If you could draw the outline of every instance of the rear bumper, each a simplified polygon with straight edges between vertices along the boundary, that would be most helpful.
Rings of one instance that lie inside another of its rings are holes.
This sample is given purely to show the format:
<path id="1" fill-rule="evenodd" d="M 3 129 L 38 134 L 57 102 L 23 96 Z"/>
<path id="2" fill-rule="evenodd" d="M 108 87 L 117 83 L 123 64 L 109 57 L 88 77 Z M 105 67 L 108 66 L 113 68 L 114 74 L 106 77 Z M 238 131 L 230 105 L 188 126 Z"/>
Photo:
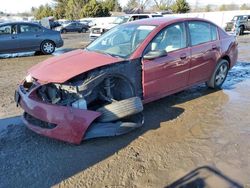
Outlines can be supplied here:
<path id="1" fill-rule="evenodd" d="M 30 91 L 26 93 L 22 85 L 21 84 L 16 92 L 15 99 L 17 103 L 23 108 L 26 113 L 41 121 L 53 124 L 56 126 L 52 128 L 44 128 L 29 121 L 25 118 L 25 114 L 22 118 L 23 121 L 28 128 L 37 133 L 48 137 L 76 144 L 80 144 L 86 131 L 90 125 L 95 119 L 101 115 L 99 112 L 77 109 L 72 107 L 68 107 L 56 105 L 48 104 L 41 101 L 37 96 L 35 91 L 40 86 L 37 86 Z"/>
<path id="2" fill-rule="evenodd" d="M 103 34 L 98 34 L 90 33 L 89 37 L 90 41 L 94 41 L 95 39 L 102 35 Z"/>
<path id="3" fill-rule="evenodd" d="M 64 41 L 62 39 L 56 42 L 56 47 L 59 48 L 63 46 L 64 45 Z"/>

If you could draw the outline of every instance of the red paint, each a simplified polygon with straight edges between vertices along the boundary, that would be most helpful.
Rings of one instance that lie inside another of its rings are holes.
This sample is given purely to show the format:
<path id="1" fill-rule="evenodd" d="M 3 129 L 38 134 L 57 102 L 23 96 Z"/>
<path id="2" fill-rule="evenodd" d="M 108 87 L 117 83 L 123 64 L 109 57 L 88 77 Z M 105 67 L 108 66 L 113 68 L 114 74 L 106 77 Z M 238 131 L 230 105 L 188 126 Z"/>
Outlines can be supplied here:
<path id="1" fill-rule="evenodd" d="M 19 105 L 24 109 L 24 111 L 33 116 L 43 121 L 52 123 L 58 125 L 52 129 L 47 129 L 43 128 L 33 125 L 26 121 L 24 117 L 23 118 L 24 123 L 32 130 L 37 133 L 43 135 L 53 138 L 71 143 L 79 144 L 82 140 L 84 134 L 87 129 L 92 122 L 94 120 L 101 115 L 99 112 L 97 112 L 86 110 L 82 110 L 74 108 L 48 104 L 42 102 L 36 97 L 35 91 L 39 86 L 33 89 L 28 93 L 23 93 L 19 87 L 18 91 L 21 97 Z"/>
<path id="2" fill-rule="evenodd" d="M 62 83 L 75 76 L 93 69 L 95 68 L 121 61 L 121 59 L 110 56 L 103 54 L 79 49 L 64 54 L 59 56 L 54 57 L 44 61 L 34 66 L 27 72 L 32 75 L 32 77 L 36 78 L 41 83 Z"/>
<path id="3" fill-rule="evenodd" d="M 143 72 L 142 82 L 144 98 L 144 103 L 150 102 L 171 94 L 175 93 L 189 87 L 194 84 L 207 81 L 211 76 L 219 60 L 226 56 L 230 58 L 230 68 L 236 63 L 238 55 L 238 45 L 234 37 L 227 34 L 218 27 L 218 40 L 195 46 L 189 46 L 186 48 L 170 52 L 166 56 L 152 60 L 142 60 Z M 28 113 L 37 118 L 47 122 L 57 124 L 57 127 L 53 129 L 43 129 L 30 124 L 25 119 L 24 122 L 29 128 L 38 133 L 49 137 L 73 143 L 79 143 L 89 126 L 100 114 L 96 112 L 54 105 L 46 104 L 42 102 L 35 96 L 35 88 L 28 94 L 24 94 L 19 90 L 21 97 L 20 106 Z M 85 50 L 76 50 L 60 56 L 49 59 L 31 68 L 28 72 L 41 83 L 52 83 L 50 82 L 62 83 L 75 76 L 102 66 L 120 62 L 122 59 L 94 52 L 90 52 Z M 140 45 L 128 60 L 141 58 L 145 49 L 151 40 L 155 37 L 157 33 L 170 24 L 178 22 L 194 21 L 194 20 L 210 22 L 203 19 L 195 18 L 179 18 L 167 17 L 169 18 L 146 19 L 128 23 L 127 24 L 155 25 L 157 26 Z M 187 58 L 182 58 L 184 56 Z"/>

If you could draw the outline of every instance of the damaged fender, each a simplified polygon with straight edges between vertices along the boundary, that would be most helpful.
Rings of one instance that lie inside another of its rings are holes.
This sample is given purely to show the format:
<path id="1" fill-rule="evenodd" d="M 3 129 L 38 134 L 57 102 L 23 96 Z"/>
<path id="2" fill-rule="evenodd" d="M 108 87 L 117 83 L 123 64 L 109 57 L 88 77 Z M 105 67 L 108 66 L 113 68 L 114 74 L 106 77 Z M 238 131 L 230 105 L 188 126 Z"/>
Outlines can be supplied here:
<path id="1" fill-rule="evenodd" d="M 35 118 L 40 118 L 38 119 L 43 121 L 51 123 L 57 125 L 51 129 L 47 128 L 43 128 L 36 125 L 29 121 L 25 116 L 25 113 L 22 118 L 27 127 L 37 133 L 48 137 L 53 138 L 75 144 L 80 144 L 84 135 L 86 131 L 90 125 L 95 119 L 101 115 L 101 113 L 93 111 L 79 109 L 71 107 L 62 106 L 47 104 L 42 102 L 38 102 L 39 100 L 34 92 L 38 87 L 33 88 L 30 92 L 25 94 L 23 90 L 22 90 L 20 85 L 18 90 L 19 96 L 20 94 L 20 99 L 19 104 L 25 111 L 27 113 Z"/>

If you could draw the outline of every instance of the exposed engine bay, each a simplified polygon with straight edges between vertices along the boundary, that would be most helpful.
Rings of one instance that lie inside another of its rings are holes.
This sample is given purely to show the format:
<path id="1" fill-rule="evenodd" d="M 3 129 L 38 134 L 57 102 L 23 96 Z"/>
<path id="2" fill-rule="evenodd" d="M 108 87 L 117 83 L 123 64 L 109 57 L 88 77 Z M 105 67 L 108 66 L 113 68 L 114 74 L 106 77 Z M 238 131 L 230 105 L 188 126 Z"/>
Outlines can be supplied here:
<path id="1" fill-rule="evenodd" d="M 95 79 L 90 80 L 87 82 L 76 81 L 74 82 L 68 82 L 64 84 L 48 84 L 40 87 L 37 91 L 38 96 L 45 102 L 53 104 L 67 106 L 71 106 L 82 109 L 90 109 L 94 110 L 97 108 L 107 104 L 134 96 L 134 92 L 132 86 L 123 83 L 127 81 L 112 76 L 112 77 L 107 76 L 103 81 L 99 82 Z"/>
<path id="2" fill-rule="evenodd" d="M 122 67 L 114 66 L 111 68 L 104 68 L 100 70 L 97 70 L 77 76 L 62 84 L 52 83 L 42 86 L 37 90 L 37 94 L 44 102 L 59 105 L 67 106 L 71 106 L 82 109 L 87 109 L 96 110 L 96 109 L 113 102 L 118 101 L 132 97 L 138 95 L 134 88 L 134 82 L 141 83 L 141 79 L 137 81 L 137 77 L 133 76 L 129 80 L 125 75 L 129 74 L 124 67 L 132 67 L 131 64 L 137 64 L 135 63 L 124 63 Z M 129 68 L 130 74 L 136 70 L 136 69 L 131 72 L 131 68 Z M 122 72 L 122 74 L 119 73 Z"/>
<path id="3" fill-rule="evenodd" d="M 38 130 L 43 132 L 42 134 L 50 136 L 49 130 L 54 131 L 55 128 L 58 129 L 70 129 L 74 130 L 79 137 L 77 137 L 77 141 L 67 140 L 75 143 L 79 143 L 81 138 L 81 134 L 87 121 L 91 121 L 91 125 L 89 124 L 83 139 L 87 139 L 106 136 L 113 136 L 127 133 L 143 125 L 144 119 L 142 113 L 143 109 L 142 98 L 142 84 L 141 80 L 142 76 L 142 71 L 140 61 L 133 62 L 125 62 L 109 66 L 103 67 L 78 75 L 63 83 L 49 83 L 41 86 L 36 79 L 29 75 L 26 78 L 21 87 L 23 93 L 28 93 L 32 90 L 32 96 L 34 93 L 37 105 L 37 97 L 42 103 L 43 107 L 50 109 L 51 117 L 47 119 L 48 116 L 44 116 L 40 119 L 40 114 L 38 115 L 27 112 L 25 112 L 23 117 L 26 123 L 36 131 L 38 127 L 45 130 L 38 129 Z M 84 114 L 82 115 L 78 115 L 79 122 L 74 118 L 67 119 L 66 115 L 69 112 L 62 107 L 66 107 L 77 114 Z M 65 140 L 65 135 L 60 133 L 56 133 L 57 138 Z M 65 114 L 60 118 L 56 115 L 60 111 Z M 81 127 L 82 130 L 79 132 L 77 127 Z M 66 139 L 76 139 L 70 136 Z M 66 121 L 59 121 L 65 117 Z M 84 115 L 89 113 L 90 117 Z M 74 126 L 70 127 L 72 123 L 76 125 Z M 31 89 L 35 87 L 35 91 Z M 75 109 L 81 109 L 80 111 Z"/>

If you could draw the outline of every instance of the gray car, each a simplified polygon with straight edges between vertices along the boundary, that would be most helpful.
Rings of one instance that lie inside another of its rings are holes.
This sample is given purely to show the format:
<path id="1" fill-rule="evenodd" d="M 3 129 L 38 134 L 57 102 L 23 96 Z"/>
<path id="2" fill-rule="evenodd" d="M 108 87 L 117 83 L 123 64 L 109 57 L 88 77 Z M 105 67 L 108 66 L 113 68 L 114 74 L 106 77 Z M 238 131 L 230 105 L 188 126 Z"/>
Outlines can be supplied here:
<path id="1" fill-rule="evenodd" d="M 48 29 L 40 25 L 34 23 L 20 22 L 13 22 L 9 23 L 4 23 L 0 24 L 0 54 L 8 53 L 21 52 L 34 51 L 41 52 L 44 54 L 50 54 L 54 52 L 56 47 L 58 48 L 62 46 L 63 46 L 63 40 L 62 40 L 60 32 Z"/>
<path id="2" fill-rule="evenodd" d="M 86 33 L 88 31 L 89 27 L 85 24 L 78 22 L 70 22 L 72 23 L 62 24 L 62 25 L 55 28 L 55 30 L 60 31 L 62 33 L 73 32 Z"/>

